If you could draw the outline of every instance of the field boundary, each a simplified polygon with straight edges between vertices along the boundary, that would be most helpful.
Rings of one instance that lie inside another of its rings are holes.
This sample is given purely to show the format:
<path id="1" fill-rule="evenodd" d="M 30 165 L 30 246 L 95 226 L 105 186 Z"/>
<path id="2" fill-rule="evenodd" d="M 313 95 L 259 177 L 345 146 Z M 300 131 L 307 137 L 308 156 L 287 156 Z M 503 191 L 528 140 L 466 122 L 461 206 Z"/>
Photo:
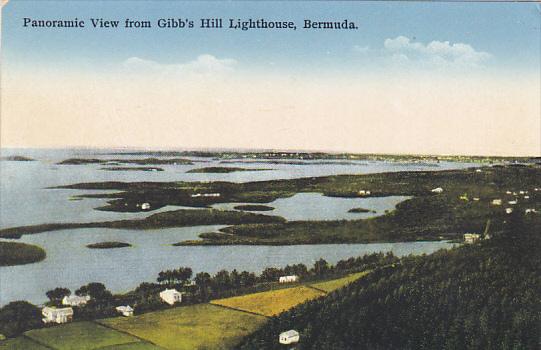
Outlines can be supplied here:
<path id="1" fill-rule="evenodd" d="M 144 342 L 149 343 L 161 349 L 167 350 L 166 349 L 160 346 L 149 340 L 145 339 L 133 334 L 123 330 L 115 328 L 105 324 L 101 323 L 97 320 L 93 320 L 95 321 L 90 321 L 100 326 L 102 326 L 108 329 L 113 330 L 117 332 L 125 334 L 140 340 Z M 125 344 L 129 344 L 131 343 L 127 343 Z"/>
<path id="2" fill-rule="evenodd" d="M 35 343 L 45 347 L 46 348 L 54 350 L 57 350 L 57 348 L 55 348 L 47 344 L 37 340 L 23 333 L 22 336 L 23 337 Z"/>
<path id="3" fill-rule="evenodd" d="M 321 292 L 325 295 L 329 294 L 329 292 L 318 288 L 313 286 L 309 284 L 307 284 L 303 286 L 310 288 L 319 292 Z"/>
<path id="4" fill-rule="evenodd" d="M 255 312 L 244 310 L 231 307 L 219 304 L 215 304 L 211 302 L 207 303 L 210 305 L 215 306 L 234 311 L 241 312 L 253 315 L 265 317 L 265 318 L 270 319 L 271 317 L 266 315 L 260 314 Z M 215 299 L 218 300 L 220 299 Z"/>

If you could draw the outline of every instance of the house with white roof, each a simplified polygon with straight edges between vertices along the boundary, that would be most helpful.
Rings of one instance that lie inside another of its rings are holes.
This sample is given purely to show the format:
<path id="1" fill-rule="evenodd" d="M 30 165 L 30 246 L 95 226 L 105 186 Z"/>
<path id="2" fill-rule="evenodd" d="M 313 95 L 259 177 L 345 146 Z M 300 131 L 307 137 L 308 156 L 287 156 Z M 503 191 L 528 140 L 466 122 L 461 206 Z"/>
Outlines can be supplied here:
<path id="1" fill-rule="evenodd" d="M 84 296 L 70 295 L 71 296 L 66 296 L 62 299 L 62 303 L 63 305 L 74 306 L 81 306 L 86 305 L 89 300 L 91 299 L 89 295 Z"/>
<path id="2" fill-rule="evenodd" d="M 443 188 L 439 187 L 432 189 L 431 192 L 436 193 L 441 193 L 443 192 Z"/>
<path id="3" fill-rule="evenodd" d="M 463 235 L 464 239 L 464 242 L 467 244 L 472 244 L 480 240 L 481 235 L 479 234 L 471 233 L 467 233 Z"/>
<path id="4" fill-rule="evenodd" d="M 162 300 L 170 305 L 174 305 L 173 304 L 182 302 L 182 293 L 179 292 L 175 289 L 166 289 L 159 294 L 159 295 Z"/>
<path id="5" fill-rule="evenodd" d="M 73 318 L 74 311 L 71 307 L 62 308 L 48 307 L 44 307 L 42 310 L 42 315 L 45 317 L 41 320 L 45 323 L 56 323 L 60 324 L 70 322 Z"/>
<path id="6" fill-rule="evenodd" d="M 119 306 L 115 308 L 117 312 L 121 313 L 122 315 L 126 317 L 130 317 L 133 316 L 133 312 L 134 312 L 133 308 L 128 305 L 124 306 Z"/>
<path id="7" fill-rule="evenodd" d="M 279 277 L 279 283 L 286 283 L 297 282 L 299 279 L 300 278 L 296 275 L 290 275 L 288 276 L 283 276 Z"/>
<path id="8" fill-rule="evenodd" d="M 291 330 L 284 332 L 280 333 L 279 338 L 279 343 L 282 344 L 286 344 L 286 345 L 299 342 L 300 337 L 299 333 L 295 330 Z"/>

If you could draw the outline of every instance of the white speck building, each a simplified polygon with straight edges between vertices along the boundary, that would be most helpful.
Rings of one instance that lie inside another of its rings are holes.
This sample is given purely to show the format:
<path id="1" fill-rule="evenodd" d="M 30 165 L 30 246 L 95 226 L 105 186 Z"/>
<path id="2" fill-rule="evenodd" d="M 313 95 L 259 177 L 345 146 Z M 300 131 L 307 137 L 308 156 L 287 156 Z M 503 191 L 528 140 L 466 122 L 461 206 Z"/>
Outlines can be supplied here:
<path id="1" fill-rule="evenodd" d="M 286 283 L 297 282 L 299 279 L 300 278 L 296 275 L 290 275 L 288 276 L 283 276 L 279 277 L 279 283 Z"/>
<path id="2" fill-rule="evenodd" d="M 170 305 L 172 305 L 178 302 L 178 303 L 182 302 L 182 293 L 179 292 L 175 289 L 166 289 L 163 291 L 159 293 L 160 297 L 162 300 Z"/>
<path id="3" fill-rule="evenodd" d="M 45 323 L 57 323 L 59 324 L 66 323 L 72 320 L 74 312 L 71 307 L 64 308 L 44 307 L 42 310 L 42 315 L 45 317 L 41 320 Z"/>
<path id="4" fill-rule="evenodd" d="M 479 234 L 471 233 L 467 233 L 463 235 L 464 239 L 464 242 L 467 244 L 472 244 L 480 240 L 481 235 Z"/>
<path id="5" fill-rule="evenodd" d="M 81 306 L 86 305 L 86 303 L 90 300 L 90 296 L 85 296 L 69 295 L 71 296 L 66 296 L 62 299 L 62 303 L 63 305 L 76 306 Z"/>
<path id="6" fill-rule="evenodd" d="M 147 210 L 150 209 L 150 203 L 146 202 L 147 203 L 143 203 L 141 206 L 142 211 L 143 210 Z"/>
<path id="7" fill-rule="evenodd" d="M 133 316 L 133 314 L 134 310 L 128 305 L 126 306 L 119 306 L 115 308 L 117 312 L 121 313 L 123 316 L 128 317 Z"/>
<path id="8" fill-rule="evenodd" d="M 299 342 L 300 336 L 298 332 L 294 330 L 290 330 L 285 332 L 280 333 L 279 338 L 279 343 L 282 344 L 290 344 Z"/>
<path id="9" fill-rule="evenodd" d="M 439 187 L 432 189 L 431 192 L 436 193 L 441 193 L 443 192 L 443 188 Z"/>

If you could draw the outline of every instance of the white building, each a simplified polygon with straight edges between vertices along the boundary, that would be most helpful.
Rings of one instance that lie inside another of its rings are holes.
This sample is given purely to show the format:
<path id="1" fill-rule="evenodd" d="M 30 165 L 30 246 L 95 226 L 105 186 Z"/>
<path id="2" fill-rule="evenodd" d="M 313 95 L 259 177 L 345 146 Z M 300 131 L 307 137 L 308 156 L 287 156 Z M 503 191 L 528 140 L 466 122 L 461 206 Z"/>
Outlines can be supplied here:
<path id="1" fill-rule="evenodd" d="M 124 306 L 119 306 L 115 308 L 117 312 L 121 313 L 123 316 L 128 317 L 133 316 L 133 314 L 134 310 L 128 305 Z"/>
<path id="2" fill-rule="evenodd" d="M 66 296 L 62 299 L 62 303 L 63 305 L 74 306 L 81 306 L 86 305 L 89 300 L 90 300 L 90 296 L 85 296 L 69 295 L 71 296 Z"/>
<path id="3" fill-rule="evenodd" d="M 431 192 L 436 193 L 441 193 L 443 192 L 443 188 L 439 187 L 432 189 Z"/>
<path id="4" fill-rule="evenodd" d="M 288 276 L 283 276 L 279 277 L 279 283 L 286 283 L 297 282 L 299 279 L 300 278 L 296 275 L 290 275 Z"/>
<path id="5" fill-rule="evenodd" d="M 511 200 L 513 201 L 508 201 L 508 204 L 514 205 L 517 204 L 518 201 L 516 200 Z"/>
<path id="6" fill-rule="evenodd" d="M 300 337 L 299 333 L 295 330 L 291 330 L 284 332 L 280 333 L 279 338 L 279 343 L 282 344 L 290 344 L 299 342 Z"/>
<path id="7" fill-rule="evenodd" d="M 536 209 L 534 208 L 528 208 L 526 209 L 525 210 L 525 214 L 536 213 L 537 213 Z"/>
<path id="8" fill-rule="evenodd" d="M 479 234 L 471 233 L 467 233 L 463 235 L 464 239 L 464 242 L 467 244 L 472 244 L 480 240 L 481 235 Z"/>
<path id="9" fill-rule="evenodd" d="M 478 201 L 481 199 L 478 197 L 473 197 L 473 199 L 472 197 L 473 201 Z"/>
<path id="10" fill-rule="evenodd" d="M 358 195 L 363 196 L 370 195 L 371 193 L 371 191 L 367 190 L 359 190 L 358 193 Z"/>
<path id="11" fill-rule="evenodd" d="M 182 302 L 182 293 L 178 292 L 176 289 L 166 289 L 159 294 L 159 295 L 162 300 L 170 305 L 172 305 L 178 302 L 178 303 Z"/>
<path id="12" fill-rule="evenodd" d="M 151 205 L 150 207 L 150 203 L 146 202 L 142 204 L 141 203 L 141 208 L 142 210 L 146 210 L 150 209 Z"/>
<path id="13" fill-rule="evenodd" d="M 72 320 L 74 313 L 72 307 L 61 308 L 47 307 L 42 308 L 42 315 L 45 317 L 41 320 L 45 323 L 56 323 L 60 324 L 62 323 L 66 323 Z"/>
<path id="14" fill-rule="evenodd" d="M 505 211 L 507 214 L 511 214 L 513 212 L 513 208 L 506 208 Z"/>
<path id="15" fill-rule="evenodd" d="M 493 205 L 502 205 L 502 200 L 500 199 L 493 199 L 491 203 Z"/>

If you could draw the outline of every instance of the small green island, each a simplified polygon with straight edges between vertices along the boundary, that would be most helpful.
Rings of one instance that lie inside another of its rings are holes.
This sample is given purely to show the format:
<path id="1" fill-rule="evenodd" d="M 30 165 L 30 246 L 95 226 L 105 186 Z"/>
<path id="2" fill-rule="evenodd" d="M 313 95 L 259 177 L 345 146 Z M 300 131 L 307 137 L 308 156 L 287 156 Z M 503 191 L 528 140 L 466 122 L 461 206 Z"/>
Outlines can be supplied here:
<path id="1" fill-rule="evenodd" d="M 359 207 L 357 208 L 353 208 L 347 211 L 350 213 L 376 213 L 376 211 L 364 208 Z"/>
<path id="2" fill-rule="evenodd" d="M 9 161 L 16 161 L 23 162 L 34 161 L 36 160 L 28 157 L 17 155 L 13 155 L 15 156 L 11 156 L 1 157 L 0 160 Z"/>
<path id="3" fill-rule="evenodd" d="M 11 266 L 28 264 L 38 262 L 44 260 L 46 256 L 45 250 L 38 246 L 24 243 L 10 242 L 0 242 L 0 266 Z"/>
<path id="4" fill-rule="evenodd" d="M 273 169 L 254 168 L 250 168 L 230 167 L 205 167 L 201 168 L 198 168 L 187 171 L 187 173 L 228 173 L 244 171 L 266 171 L 271 170 Z"/>
<path id="5" fill-rule="evenodd" d="M 237 210 L 250 211 L 271 211 L 275 209 L 275 208 L 270 206 L 264 205 L 258 205 L 249 204 L 245 205 L 238 205 L 233 208 Z"/>
<path id="6" fill-rule="evenodd" d="M 111 241 L 106 241 L 104 242 L 100 242 L 86 245 L 87 248 L 94 249 L 107 249 L 120 248 L 131 247 L 131 244 L 125 242 Z"/>
<path id="7" fill-rule="evenodd" d="M 57 165 L 76 165 L 99 164 L 125 164 L 148 165 L 192 165 L 193 163 L 191 160 L 183 158 L 169 158 L 165 159 L 155 158 L 127 159 L 110 159 L 88 158 L 70 158 L 57 163 Z"/>

